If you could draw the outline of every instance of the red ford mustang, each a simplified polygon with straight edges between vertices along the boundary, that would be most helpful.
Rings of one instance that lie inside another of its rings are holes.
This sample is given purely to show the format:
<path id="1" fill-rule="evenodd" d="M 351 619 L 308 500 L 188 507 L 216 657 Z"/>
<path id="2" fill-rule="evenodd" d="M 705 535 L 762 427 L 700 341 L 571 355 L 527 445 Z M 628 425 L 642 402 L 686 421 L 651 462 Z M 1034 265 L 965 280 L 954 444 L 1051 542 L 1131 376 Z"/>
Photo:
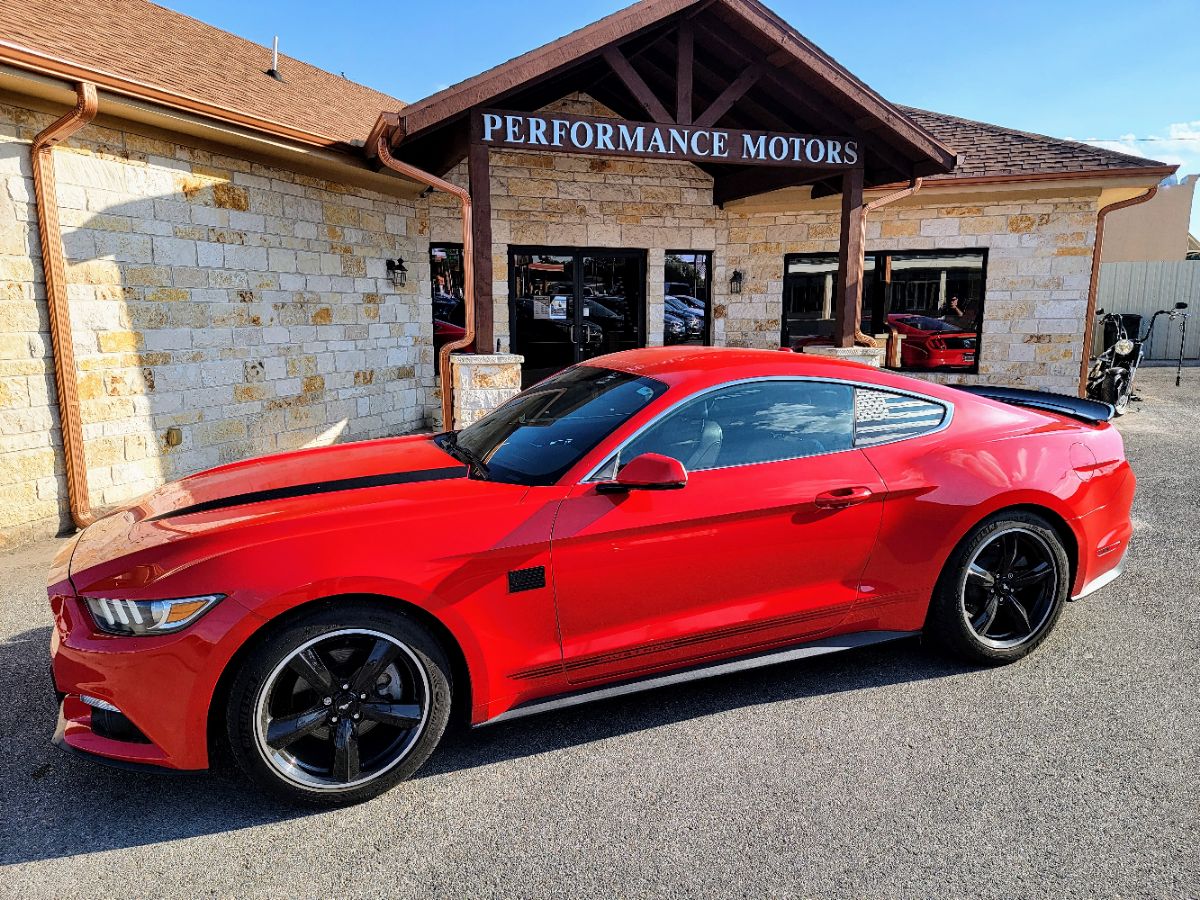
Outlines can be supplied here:
<path id="1" fill-rule="evenodd" d="M 53 674 L 61 705 L 58 744 L 115 762 L 171 769 L 203 769 L 221 743 L 254 780 L 298 799 L 331 804 L 365 800 L 413 773 L 435 749 L 454 710 L 476 725 L 637 690 L 926 632 L 970 661 L 1005 662 L 1026 655 L 1047 636 L 1068 597 L 1084 595 L 1116 577 L 1128 543 L 1134 480 L 1106 405 L 1038 392 L 992 389 L 982 396 L 850 363 L 768 351 L 670 347 L 619 353 L 564 370 L 459 433 L 389 439 L 300 451 L 220 467 L 168 485 L 84 530 L 58 557 L 51 578 Z"/>
<path id="2" fill-rule="evenodd" d="M 905 337 L 901 347 L 901 363 L 905 368 L 926 369 L 968 369 L 974 367 L 977 356 L 978 335 L 973 331 L 966 330 L 945 321 L 927 316 L 911 314 L 890 314 L 887 322 Z"/>

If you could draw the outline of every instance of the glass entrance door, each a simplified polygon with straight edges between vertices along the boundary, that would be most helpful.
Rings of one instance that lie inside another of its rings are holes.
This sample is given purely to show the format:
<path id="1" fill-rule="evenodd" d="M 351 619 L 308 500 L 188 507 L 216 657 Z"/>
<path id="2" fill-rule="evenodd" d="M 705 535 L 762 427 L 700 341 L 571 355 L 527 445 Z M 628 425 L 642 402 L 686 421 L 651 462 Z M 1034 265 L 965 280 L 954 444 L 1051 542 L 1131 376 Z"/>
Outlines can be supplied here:
<path id="1" fill-rule="evenodd" d="M 645 250 L 583 250 L 548 248 L 514 248 L 509 251 L 511 351 L 524 356 L 523 383 L 526 387 L 569 365 L 604 354 L 645 346 Z"/>

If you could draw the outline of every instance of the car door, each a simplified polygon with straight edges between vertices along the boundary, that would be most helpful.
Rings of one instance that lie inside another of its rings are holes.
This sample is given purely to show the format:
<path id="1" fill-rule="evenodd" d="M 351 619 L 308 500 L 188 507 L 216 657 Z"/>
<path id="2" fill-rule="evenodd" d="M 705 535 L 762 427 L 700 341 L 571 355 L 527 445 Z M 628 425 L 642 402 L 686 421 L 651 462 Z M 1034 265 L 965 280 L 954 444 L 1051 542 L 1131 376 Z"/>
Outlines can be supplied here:
<path id="1" fill-rule="evenodd" d="M 854 388 L 840 383 L 791 378 L 732 383 L 703 393 L 665 413 L 632 438 L 601 470 L 611 478 L 620 465 L 643 452 L 657 452 L 680 459 L 690 471 L 684 489 L 611 493 L 598 490 L 596 478 L 575 486 L 560 507 L 551 538 L 555 591 L 567 678 L 578 684 L 818 637 L 836 627 L 848 614 L 857 596 L 858 582 L 879 530 L 884 485 L 864 454 L 853 448 Z"/>

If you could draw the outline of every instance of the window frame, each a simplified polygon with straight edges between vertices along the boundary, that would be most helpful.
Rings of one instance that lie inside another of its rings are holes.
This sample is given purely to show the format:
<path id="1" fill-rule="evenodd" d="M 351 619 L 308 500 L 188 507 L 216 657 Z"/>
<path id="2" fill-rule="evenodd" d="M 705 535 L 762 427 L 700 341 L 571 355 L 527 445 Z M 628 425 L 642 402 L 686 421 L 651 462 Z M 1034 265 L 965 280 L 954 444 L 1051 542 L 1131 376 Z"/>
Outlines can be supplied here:
<path id="1" fill-rule="evenodd" d="M 578 483 L 587 484 L 607 481 L 616 475 L 602 477 L 601 473 L 608 469 L 614 460 L 618 460 L 622 451 L 646 431 L 687 403 L 723 389 L 761 382 L 804 382 L 839 385 L 849 387 L 854 391 L 864 389 L 910 397 L 941 406 L 944 411 L 943 419 L 937 428 L 920 434 L 903 436 L 873 444 L 868 449 L 855 445 L 858 418 L 856 401 L 853 408 L 854 425 L 850 447 L 818 454 L 706 468 L 697 472 L 711 472 L 828 456 L 854 451 L 861 451 L 899 442 L 929 437 L 945 430 L 951 425 L 955 409 L 954 403 L 915 391 L 878 385 L 869 382 L 818 376 L 767 375 L 727 381 L 694 392 L 661 410 L 621 440 L 614 449 L 604 454 L 602 461 L 588 471 Z"/>
<path id="2" fill-rule="evenodd" d="M 917 248 L 886 250 L 872 250 L 864 252 L 864 260 L 873 259 L 876 276 L 875 292 L 879 296 L 868 299 L 864 293 L 863 303 L 890 305 L 891 284 L 883 275 L 890 270 L 890 258 L 900 256 L 981 256 L 981 268 L 982 292 L 976 335 L 975 359 L 971 368 L 950 370 L 950 374 L 979 375 L 984 339 L 984 326 L 988 289 L 989 247 L 975 247 L 929 248 Z M 836 257 L 836 253 L 814 252 L 784 253 L 780 299 L 780 343 L 781 347 L 789 347 L 788 318 L 786 309 L 788 268 L 792 261 Z M 884 367 L 889 371 L 908 373 L 946 372 L 944 370 L 930 370 L 918 368 L 906 368 L 902 366 L 894 369 Z M 833 295 L 836 302 L 836 276 Z M 923 315 L 927 313 L 913 313 Z"/>

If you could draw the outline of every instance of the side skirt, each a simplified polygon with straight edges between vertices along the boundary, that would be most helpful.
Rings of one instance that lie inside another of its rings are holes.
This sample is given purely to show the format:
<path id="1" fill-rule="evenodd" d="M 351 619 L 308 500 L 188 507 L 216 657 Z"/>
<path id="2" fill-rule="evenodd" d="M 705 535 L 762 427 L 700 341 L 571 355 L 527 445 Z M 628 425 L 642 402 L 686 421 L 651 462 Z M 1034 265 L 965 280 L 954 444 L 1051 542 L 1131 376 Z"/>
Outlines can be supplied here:
<path id="1" fill-rule="evenodd" d="M 563 694 L 517 706 L 475 726 L 482 727 L 518 718 L 653 689 L 797 660 L 918 635 L 917 631 L 867 631 L 847 634 L 808 643 L 795 647 L 685 669 L 658 676 Z"/>

